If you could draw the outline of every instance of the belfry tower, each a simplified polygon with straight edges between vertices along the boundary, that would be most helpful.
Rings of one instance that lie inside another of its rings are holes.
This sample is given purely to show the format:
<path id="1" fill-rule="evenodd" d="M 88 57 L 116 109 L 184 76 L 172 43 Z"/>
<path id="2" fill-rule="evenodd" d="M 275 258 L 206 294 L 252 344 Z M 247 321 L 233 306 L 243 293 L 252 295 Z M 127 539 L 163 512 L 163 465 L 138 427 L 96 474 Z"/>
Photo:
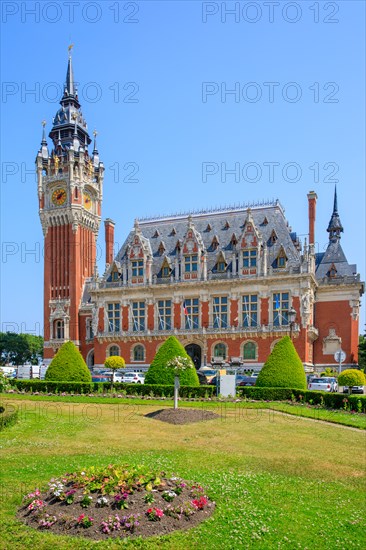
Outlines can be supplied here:
<path id="1" fill-rule="evenodd" d="M 48 147 L 44 121 L 41 146 L 36 158 L 36 165 L 38 184 L 39 212 L 44 236 L 44 355 L 46 363 L 52 358 L 59 347 L 67 340 L 72 340 L 78 347 L 80 343 L 79 324 L 79 310 L 85 280 L 93 276 L 96 259 L 96 243 L 100 222 L 104 168 L 99 158 L 96 142 L 96 132 L 94 132 L 94 145 L 91 155 L 88 151 L 91 142 L 86 123 L 81 111 L 74 79 L 71 55 L 69 55 L 65 87 L 60 103 L 61 107 L 56 113 L 49 136 L 52 140 L 51 153 Z"/>

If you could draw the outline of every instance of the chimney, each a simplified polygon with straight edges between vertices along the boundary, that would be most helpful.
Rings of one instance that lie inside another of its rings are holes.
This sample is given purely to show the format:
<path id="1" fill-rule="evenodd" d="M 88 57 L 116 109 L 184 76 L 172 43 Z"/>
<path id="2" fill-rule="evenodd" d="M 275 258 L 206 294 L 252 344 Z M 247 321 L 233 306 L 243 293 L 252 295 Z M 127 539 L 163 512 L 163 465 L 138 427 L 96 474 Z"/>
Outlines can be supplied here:
<path id="1" fill-rule="evenodd" d="M 308 207 L 309 229 L 309 245 L 314 244 L 315 244 L 315 227 L 316 211 L 316 207 L 317 195 L 314 191 L 310 191 L 307 196 L 308 198 Z"/>
<path id="2" fill-rule="evenodd" d="M 106 256 L 106 261 L 107 265 L 112 263 L 114 258 L 113 254 L 114 250 L 114 229 L 115 223 L 112 219 L 107 218 L 104 223 L 105 227 L 105 234 Z"/>

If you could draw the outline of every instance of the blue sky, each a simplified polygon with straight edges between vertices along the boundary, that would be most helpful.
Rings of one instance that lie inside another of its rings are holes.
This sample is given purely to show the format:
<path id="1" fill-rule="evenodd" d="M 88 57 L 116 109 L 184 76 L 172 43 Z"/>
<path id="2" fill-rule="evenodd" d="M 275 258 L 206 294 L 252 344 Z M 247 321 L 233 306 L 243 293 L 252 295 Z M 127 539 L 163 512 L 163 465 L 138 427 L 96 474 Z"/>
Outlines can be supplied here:
<path id="1" fill-rule="evenodd" d="M 335 180 L 338 187 L 339 210 L 344 229 L 342 245 L 350 263 L 357 263 L 363 281 L 365 277 L 365 58 L 365 2 L 266 2 L 219 2 L 179 1 L 107 2 L 2 2 L 2 181 L 1 186 L 2 226 L 1 330 L 43 331 L 43 280 L 42 233 L 38 215 L 37 192 L 33 167 L 41 136 L 41 120 L 46 119 L 49 132 L 65 78 L 68 45 L 74 42 L 73 57 L 75 78 L 79 84 L 79 96 L 90 133 L 97 128 L 99 152 L 106 167 L 102 218 L 111 217 L 116 223 L 116 243 L 122 244 L 136 217 L 278 198 L 294 231 L 303 236 L 308 232 L 307 191 L 317 191 L 316 250 L 323 251 L 328 239 L 326 229 L 331 213 Z M 100 272 L 104 272 L 104 233 L 102 225 L 98 243 Z M 360 328 L 365 324 L 365 309 L 363 304 Z M 239 174 L 224 173 L 237 168 Z"/>

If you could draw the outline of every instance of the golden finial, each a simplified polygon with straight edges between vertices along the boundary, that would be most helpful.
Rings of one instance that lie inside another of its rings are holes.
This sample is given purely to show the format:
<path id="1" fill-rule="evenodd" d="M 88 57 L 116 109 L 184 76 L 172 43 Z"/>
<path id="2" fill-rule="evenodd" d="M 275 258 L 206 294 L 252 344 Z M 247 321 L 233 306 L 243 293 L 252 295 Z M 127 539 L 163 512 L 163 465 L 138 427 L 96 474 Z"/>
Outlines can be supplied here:
<path id="1" fill-rule="evenodd" d="M 69 58 L 70 56 L 71 58 L 71 52 L 74 46 L 74 44 L 70 44 L 68 47 Z"/>

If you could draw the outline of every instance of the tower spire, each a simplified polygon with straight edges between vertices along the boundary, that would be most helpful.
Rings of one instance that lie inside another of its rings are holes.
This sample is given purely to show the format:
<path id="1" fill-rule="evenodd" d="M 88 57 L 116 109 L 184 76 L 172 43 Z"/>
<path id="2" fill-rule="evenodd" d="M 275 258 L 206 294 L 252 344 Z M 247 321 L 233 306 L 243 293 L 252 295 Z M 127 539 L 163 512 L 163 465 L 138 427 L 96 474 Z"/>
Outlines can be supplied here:
<path id="1" fill-rule="evenodd" d="M 74 77 L 72 65 L 72 57 L 71 52 L 73 47 L 72 43 L 68 48 L 68 64 L 66 78 L 66 82 L 65 89 L 67 90 L 68 94 L 68 95 L 72 95 L 75 96 L 75 90 Z"/>
<path id="2" fill-rule="evenodd" d="M 329 240 L 334 242 L 340 239 L 340 233 L 343 232 L 343 227 L 339 215 L 338 210 L 337 189 L 335 185 L 334 197 L 333 210 L 330 221 L 328 225 L 327 231 L 329 234 Z"/>

